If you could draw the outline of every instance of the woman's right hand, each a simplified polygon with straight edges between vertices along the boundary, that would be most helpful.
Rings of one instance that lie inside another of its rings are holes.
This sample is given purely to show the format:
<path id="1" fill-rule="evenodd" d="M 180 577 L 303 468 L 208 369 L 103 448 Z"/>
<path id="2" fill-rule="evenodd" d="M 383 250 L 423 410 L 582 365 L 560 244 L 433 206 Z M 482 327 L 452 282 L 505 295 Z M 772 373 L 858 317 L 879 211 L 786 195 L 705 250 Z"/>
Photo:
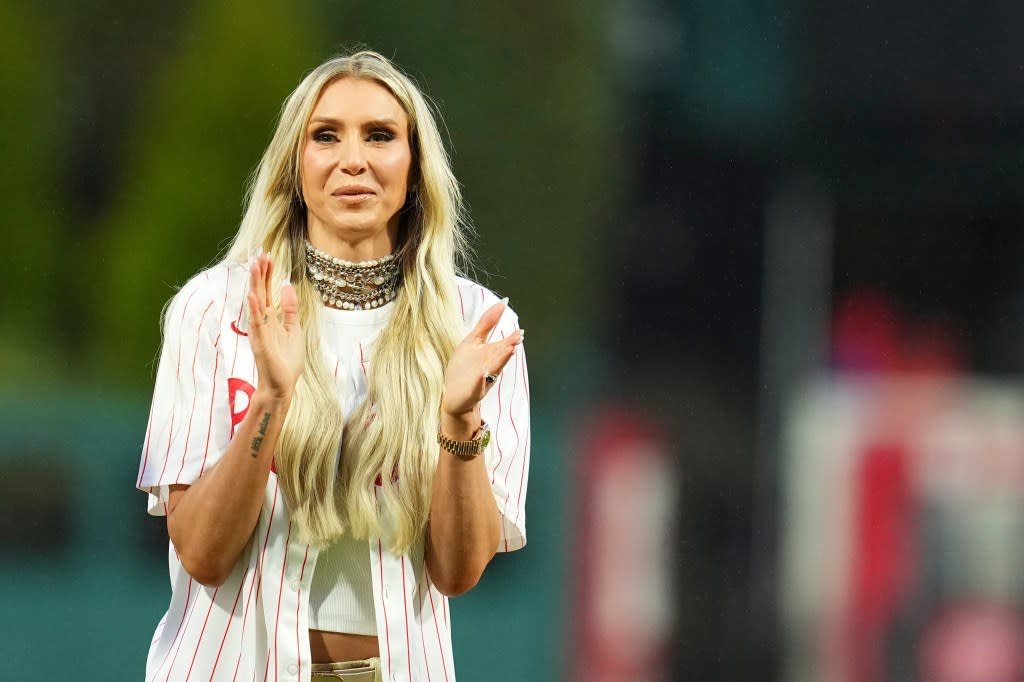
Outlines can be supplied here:
<path id="1" fill-rule="evenodd" d="M 273 308 L 271 285 L 273 266 L 269 255 L 262 253 L 250 268 L 249 291 L 247 298 L 250 316 L 249 339 L 259 374 L 258 389 L 265 391 L 269 398 L 290 399 L 293 389 L 304 367 L 306 351 L 304 335 L 299 320 L 297 295 L 290 283 L 286 283 L 281 290 L 280 303 L 280 318 Z"/>

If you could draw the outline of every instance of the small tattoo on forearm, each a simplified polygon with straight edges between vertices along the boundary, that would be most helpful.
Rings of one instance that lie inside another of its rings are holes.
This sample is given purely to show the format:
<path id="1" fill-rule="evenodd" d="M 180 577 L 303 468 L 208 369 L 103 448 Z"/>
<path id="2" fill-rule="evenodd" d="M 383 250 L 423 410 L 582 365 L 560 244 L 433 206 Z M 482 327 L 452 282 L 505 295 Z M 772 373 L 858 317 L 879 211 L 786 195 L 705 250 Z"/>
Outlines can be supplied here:
<path id="1" fill-rule="evenodd" d="M 271 414 L 269 412 L 265 412 L 259 424 L 258 435 L 252 439 L 251 444 L 252 451 L 251 456 L 256 459 L 261 446 L 264 439 Z"/>

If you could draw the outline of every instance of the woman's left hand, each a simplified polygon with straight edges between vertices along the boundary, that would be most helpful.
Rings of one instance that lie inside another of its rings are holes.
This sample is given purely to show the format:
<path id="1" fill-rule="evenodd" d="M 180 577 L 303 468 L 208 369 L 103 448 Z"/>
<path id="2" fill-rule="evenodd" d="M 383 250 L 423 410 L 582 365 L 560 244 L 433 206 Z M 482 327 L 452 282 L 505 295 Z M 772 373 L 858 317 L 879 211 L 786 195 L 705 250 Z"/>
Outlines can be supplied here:
<path id="1" fill-rule="evenodd" d="M 502 339 L 489 343 L 487 339 L 497 324 L 507 304 L 502 301 L 493 305 L 485 311 L 475 327 L 454 350 L 445 372 L 445 386 L 441 405 L 442 417 L 461 420 L 473 414 L 490 387 L 486 380 L 487 375 L 499 375 L 515 351 L 515 347 L 523 342 L 524 332 L 520 328 Z"/>

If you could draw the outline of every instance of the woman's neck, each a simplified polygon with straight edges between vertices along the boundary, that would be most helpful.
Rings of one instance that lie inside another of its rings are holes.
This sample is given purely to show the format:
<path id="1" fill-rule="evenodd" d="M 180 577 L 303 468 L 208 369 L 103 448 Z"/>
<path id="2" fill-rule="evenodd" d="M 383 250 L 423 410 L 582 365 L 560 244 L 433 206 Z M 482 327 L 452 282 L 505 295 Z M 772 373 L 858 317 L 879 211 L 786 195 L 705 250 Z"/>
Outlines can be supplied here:
<path id="1" fill-rule="evenodd" d="M 359 263 L 385 257 L 394 252 L 397 244 L 397 225 L 393 228 L 390 226 L 371 235 L 343 235 L 334 233 L 320 226 L 310 225 L 308 231 L 308 241 L 318 250 L 335 258 L 352 263 Z"/>
<path id="2" fill-rule="evenodd" d="M 380 307 L 393 300 L 401 281 L 401 262 L 397 256 L 389 253 L 381 257 L 358 261 L 351 261 L 339 258 L 319 249 L 307 239 L 305 248 L 307 275 L 326 306 L 346 310 L 366 310 Z"/>

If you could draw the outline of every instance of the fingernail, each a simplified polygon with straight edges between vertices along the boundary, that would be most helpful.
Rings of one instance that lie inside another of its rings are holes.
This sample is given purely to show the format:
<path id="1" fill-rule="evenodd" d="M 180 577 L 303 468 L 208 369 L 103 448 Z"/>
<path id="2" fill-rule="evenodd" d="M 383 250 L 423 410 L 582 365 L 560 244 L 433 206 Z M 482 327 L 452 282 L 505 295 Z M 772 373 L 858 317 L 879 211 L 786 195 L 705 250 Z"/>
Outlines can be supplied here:
<path id="1" fill-rule="evenodd" d="M 509 299 L 506 295 L 506 297 L 502 298 L 500 302 L 503 304 L 507 305 L 509 301 Z"/>

